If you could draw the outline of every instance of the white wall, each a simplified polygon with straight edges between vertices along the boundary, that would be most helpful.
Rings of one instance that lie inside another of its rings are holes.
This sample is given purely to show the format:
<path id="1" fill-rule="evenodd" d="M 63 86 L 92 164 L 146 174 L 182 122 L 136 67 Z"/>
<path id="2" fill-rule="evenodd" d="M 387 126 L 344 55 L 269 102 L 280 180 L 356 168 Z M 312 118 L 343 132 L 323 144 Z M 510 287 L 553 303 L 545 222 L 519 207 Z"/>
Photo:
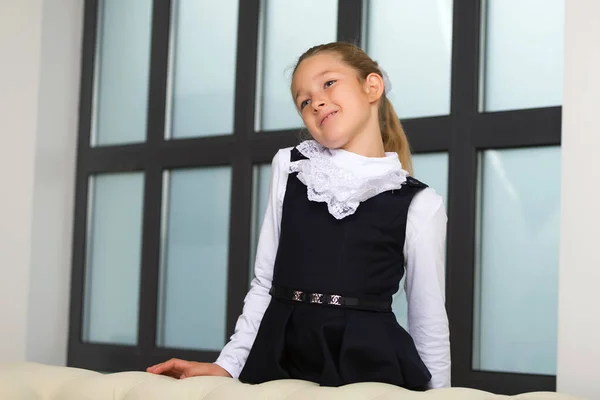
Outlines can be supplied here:
<path id="1" fill-rule="evenodd" d="M 600 124 L 600 48 L 597 41 L 600 36 L 600 3 L 596 0 L 566 1 L 565 50 L 565 70 L 562 145 L 562 194 L 561 245 L 559 283 L 559 320 L 557 390 L 593 399 L 600 399 L 600 384 L 598 378 L 600 359 L 600 208 Z"/>
<path id="2" fill-rule="evenodd" d="M 66 362 L 70 265 L 74 187 L 75 153 L 76 146 L 83 2 L 79 0 L 29 0 L 25 1 L 0 1 L 0 97 L 0 184 L 3 189 L 0 201 L 0 361 L 34 361 L 60 365 Z"/>
<path id="3" fill-rule="evenodd" d="M 0 360 L 19 360 L 25 358 L 26 346 L 26 321 L 28 302 L 29 269 L 31 249 L 31 215 L 35 156 L 34 152 L 37 122 L 37 103 L 41 46 L 41 0 L 25 2 L 0 1 L 0 52 L 2 59 L 0 66 L 0 127 L 1 140 L 0 153 L 0 183 L 3 189 L 0 198 L 0 279 L 0 318 L 2 325 L 0 332 Z"/>

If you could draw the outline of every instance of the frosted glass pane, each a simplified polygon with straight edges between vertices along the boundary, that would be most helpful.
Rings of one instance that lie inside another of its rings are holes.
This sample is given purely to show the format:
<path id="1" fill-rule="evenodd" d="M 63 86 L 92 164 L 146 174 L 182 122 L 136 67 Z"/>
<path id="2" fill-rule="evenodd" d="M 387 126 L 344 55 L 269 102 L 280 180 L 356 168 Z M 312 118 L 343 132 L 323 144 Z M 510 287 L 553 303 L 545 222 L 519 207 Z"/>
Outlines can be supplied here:
<path id="1" fill-rule="evenodd" d="M 412 159 L 413 163 L 414 177 L 425 183 L 436 191 L 443 199 L 445 205 L 447 208 L 448 176 L 448 153 L 442 152 L 438 153 L 415 154 Z M 392 307 L 398 321 L 404 328 L 408 327 L 407 316 L 407 304 L 406 295 L 404 289 L 404 278 L 401 283 L 399 291 L 394 298 Z"/>
<path id="2" fill-rule="evenodd" d="M 231 188 L 231 167 L 217 167 L 211 168 L 180 170 L 165 173 L 164 223 L 159 303 L 158 346 L 167 347 L 212 350 L 220 350 L 225 344 L 229 224 Z"/>
<path id="3" fill-rule="evenodd" d="M 137 344 L 142 228 L 144 180 L 143 173 L 101 174 L 90 179 L 86 264 L 83 334 L 83 341 L 132 345 Z"/>
<path id="4" fill-rule="evenodd" d="M 258 91 L 260 110 L 260 118 L 257 130 L 271 130 L 295 128 L 301 128 L 303 124 L 290 94 L 291 74 L 299 56 L 311 47 L 336 40 L 337 30 L 337 1 L 309 0 L 297 1 L 262 0 L 262 26 L 263 46 L 262 59 L 259 59 L 259 72 L 262 72 L 262 93 L 259 87 Z"/>
<path id="5" fill-rule="evenodd" d="M 238 13 L 238 0 L 176 0 L 173 12 L 174 45 L 172 49 L 172 122 L 170 137 L 181 138 L 229 134 L 233 133 Z"/>
<path id="6" fill-rule="evenodd" d="M 96 93 L 95 106 L 95 124 L 92 131 L 92 145 L 111 145 L 138 142 L 143 142 L 146 137 L 146 128 L 148 93 L 150 47 L 151 39 L 152 0 L 100 0 L 99 5 L 98 36 L 95 89 Z"/>
<path id="7" fill-rule="evenodd" d="M 254 165 L 253 193 L 252 216 L 251 247 L 250 248 L 250 282 L 254 277 L 254 266 L 258 241 L 264 218 L 269 198 L 271 173 L 271 164 Z"/>
<path id="8" fill-rule="evenodd" d="M 392 89 L 389 98 L 401 118 L 408 118 L 450 114 L 450 87 L 451 69 L 453 0 L 368 0 L 367 5 L 367 33 L 365 45 L 367 52 L 388 74 L 392 83 Z"/>
<path id="9" fill-rule="evenodd" d="M 560 147 L 546 147 L 514 150 L 491 150 L 482 152 L 480 166 L 481 179 L 478 224 L 479 228 L 476 285 L 474 368 L 482 370 L 556 375 L 557 314 L 560 196 Z"/>
<path id="10" fill-rule="evenodd" d="M 436 191 L 443 199 L 445 205 L 447 208 L 448 178 L 448 153 L 444 152 L 437 153 L 415 154 L 412 158 L 413 163 L 414 177 L 423 182 Z"/>
<path id="11" fill-rule="evenodd" d="M 485 67 L 484 111 L 494 111 L 554 106 L 562 104 L 563 82 L 564 0 L 487 0 L 485 16 L 486 31 L 484 59 Z"/>

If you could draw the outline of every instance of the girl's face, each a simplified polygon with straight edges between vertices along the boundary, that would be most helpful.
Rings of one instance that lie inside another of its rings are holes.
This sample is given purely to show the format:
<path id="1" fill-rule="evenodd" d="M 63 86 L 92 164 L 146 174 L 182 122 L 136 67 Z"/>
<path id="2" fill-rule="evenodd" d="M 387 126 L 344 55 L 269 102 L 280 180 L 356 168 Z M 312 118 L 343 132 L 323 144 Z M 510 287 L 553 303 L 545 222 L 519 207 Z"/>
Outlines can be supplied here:
<path id="1" fill-rule="evenodd" d="M 292 96 L 305 125 L 314 139 L 322 145 L 329 148 L 346 148 L 361 135 L 368 134 L 380 135 L 379 131 L 377 101 L 381 95 L 381 90 L 375 90 L 378 94 L 373 92 L 373 79 L 368 78 L 363 82 L 359 77 L 356 71 L 331 53 L 321 53 L 303 60 L 296 70 L 292 84 Z M 378 85 L 381 80 L 376 78 Z"/>

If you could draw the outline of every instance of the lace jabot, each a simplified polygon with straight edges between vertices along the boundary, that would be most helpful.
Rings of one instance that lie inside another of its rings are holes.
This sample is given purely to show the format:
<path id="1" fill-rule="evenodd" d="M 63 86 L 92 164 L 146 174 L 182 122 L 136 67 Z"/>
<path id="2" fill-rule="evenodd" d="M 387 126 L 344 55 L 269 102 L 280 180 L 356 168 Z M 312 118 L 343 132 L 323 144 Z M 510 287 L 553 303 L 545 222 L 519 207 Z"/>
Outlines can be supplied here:
<path id="1" fill-rule="evenodd" d="M 312 140 L 307 140 L 296 147 L 299 152 L 308 158 L 290 163 L 290 173 L 298 173 L 298 179 L 307 186 L 307 196 L 310 201 L 327 203 L 329 213 L 337 219 L 342 219 L 355 213 L 361 202 L 365 201 L 383 192 L 400 188 L 406 180 L 408 173 L 403 169 L 396 153 L 386 153 L 386 157 L 376 158 L 366 157 L 340 149 L 329 149 Z"/>

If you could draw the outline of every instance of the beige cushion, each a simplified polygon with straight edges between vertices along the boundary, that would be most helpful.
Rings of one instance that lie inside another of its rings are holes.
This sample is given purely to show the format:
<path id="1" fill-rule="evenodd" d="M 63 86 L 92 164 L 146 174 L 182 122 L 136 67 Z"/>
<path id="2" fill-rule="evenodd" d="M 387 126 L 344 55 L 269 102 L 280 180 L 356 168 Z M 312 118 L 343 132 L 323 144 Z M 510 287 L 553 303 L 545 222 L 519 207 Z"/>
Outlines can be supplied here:
<path id="1" fill-rule="evenodd" d="M 33 363 L 0 363 L 0 399 L 21 400 L 161 400 L 169 399 L 188 400 L 258 399 L 263 400 L 317 400 L 321 399 L 330 400 L 389 400 L 393 399 L 462 400 L 493 399 L 510 398 L 509 396 L 499 396 L 476 390 L 459 388 L 432 390 L 425 393 L 413 392 L 390 385 L 375 383 L 361 383 L 338 388 L 324 388 L 308 382 L 289 380 L 271 382 L 259 385 L 248 385 L 229 378 L 213 377 L 189 378 L 181 381 L 162 376 L 157 376 L 142 372 L 125 372 L 104 375 L 93 371 L 71 368 L 49 366 Z M 521 400 L 540 400 L 544 399 L 573 400 L 574 397 L 553 393 L 530 393 L 515 397 Z"/>

